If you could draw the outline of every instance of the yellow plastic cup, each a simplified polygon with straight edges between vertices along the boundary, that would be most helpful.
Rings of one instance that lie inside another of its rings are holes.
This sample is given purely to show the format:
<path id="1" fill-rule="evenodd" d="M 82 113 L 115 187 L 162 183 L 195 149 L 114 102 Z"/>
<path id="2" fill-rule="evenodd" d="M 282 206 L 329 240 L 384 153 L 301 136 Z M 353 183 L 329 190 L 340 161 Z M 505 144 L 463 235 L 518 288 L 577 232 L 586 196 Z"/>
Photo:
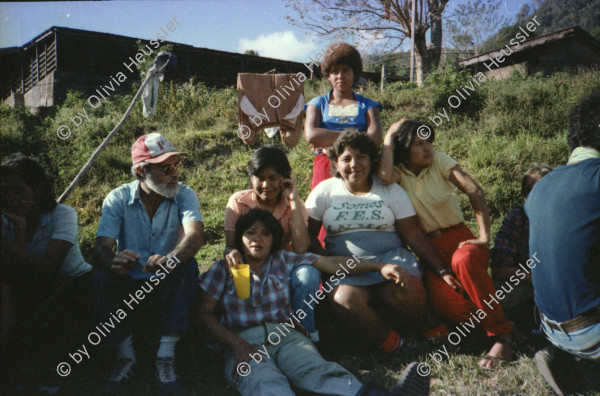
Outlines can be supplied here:
<path id="1" fill-rule="evenodd" d="M 245 299 L 249 298 L 250 294 L 250 268 L 248 264 L 239 264 L 230 268 L 232 273 L 237 296 L 240 299 Z"/>

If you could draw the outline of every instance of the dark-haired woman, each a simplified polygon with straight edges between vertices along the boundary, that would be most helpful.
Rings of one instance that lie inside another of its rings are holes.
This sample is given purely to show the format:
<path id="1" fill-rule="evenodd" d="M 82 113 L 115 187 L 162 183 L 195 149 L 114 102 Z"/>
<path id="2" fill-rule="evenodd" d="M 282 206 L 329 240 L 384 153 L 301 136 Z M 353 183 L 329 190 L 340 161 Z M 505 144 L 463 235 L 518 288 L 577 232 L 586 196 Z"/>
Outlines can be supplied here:
<path id="1" fill-rule="evenodd" d="M 334 310 L 348 325 L 364 334 L 383 351 L 390 353 L 409 351 L 419 351 L 424 345 L 410 344 L 394 330 L 394 319 L 414 324 L 422 331 L 424 336 L 432 341 L 448 335 L 448 331 L 434 313 L 425 290 L 421 283 L 421 269 L 415 257 L 402 246 L 407 242 L 428 266 L 441 269 L 444 265 L 426 235 L 419 226 L 414 209 L 406 193 L 397 185 L 383 186 L 374 174 L 377 168 L 378 149 L 370 138 L 355 130 L 347 130 L 342 133 L 328 152 L 335 177 L 322 182 L 311 193 L 306 201 L 313 252 L 331 255 L 351 256 L 396 265 L 408 274 L 408 283 L 395 284 L 374 273 L 345 277 L 333 293 Z M 385 319 L 376 312 L 375 306 L 384 306 L 396 314 Z M 325 251 L 320 246 L 317 236 L 322 224 L 326 230 Z M 323 282 L 323 290 L 331 291 L 332 285 Z"/>
<path id="2" fill-rule="evenodd" d="M 11 366 L 25 364 L 31 372 L 26 380 L 29 386 L 36 379 L 43 385 L 48 385 L 48 380 L 56 381 L 56 372 L 47 373 L 48 366 L 57 364 L 59 357 L 73 346 L 69 344 L 76 322 L 69 323 L 64 320 L 85 316 L 86 296 L 91 301 L 90 295 L 86 291 L 91 289 L 91 267 L 83 258 L 77 240 L 78 225 L 76 211 L 68 206 L 56 203 L 53 193 L 53 186 L 40 165 L 27 157 L 20 156 L 6 162 L 0 167 L 1 187 L 2 233 L 1 248 L 2 320 L 2 334 L 12 340 L 9 356 L 16 357 L 18 364 L 11 360 Z M 8 358 L 3 349 L 2 358 Z M 89 323 L 78 322 L 84 326 Z M 16 368 L 23 370 L 23 366 Z"/>
<path id="3" fill-rule="evenodd" d="M 294 395 L 290 385 L 315 393 L 333 395 L 387 395 L 383 391 L 361 383 L 357 378 L 337 363 L 324 360 L 314 345 L 297 327 L 297 320 L 310 308 L 306 306 L 295 311 L 291 311 L 291 294 L 288 280 L 293 270 L 300 266 L 314 266 L 323 272 L 332 274 L 340 270 L 340 264 L 353 260 L 346 257 L 321 257 L 312 253 L 299 254 L 286 250 L 279 250 L 283 228 L 268 211 L 253 209 L 238 219 L 235 227 L 234 246 L 243 255 L 243 259 L 250 267 L 250 297 L 242 300 L 237 298 L 234 283 L 225 260 L 216 261 L 207 272 L 201 275 L 199 282 L 201 289 L 199 308 L 201 323 L 208 332 L 228 347 L 225 356 L 225 376 L 241 395 L 268 395 L 281 396 Z M 407 369 L 400 382 L 391 394 L 427 395 L 429 386 L 429 378 L 418 375 L 417 365 L 413 363 Z M 361 260 L 361 264 L 347 269 L 351 273 L 378 271 L 387 279 L 397 282 L 405 281 L 404 273 L 395 266 Z M 218 309 L 224 314 L 220 322 L 215 315 Z"/>
<path id="4" fill-rule="evenodd" d="M 435 307 L 439 313 L 457 323 L 471 323 L 482 327 L 489 337 L 495 337 L 496 341 L 489 352 L 478 364 L 484 368 L 494 368 L 500 360 L 511 360 L 513 356 L 511 337 L 512 325 L 506 318 L 495 296 L 496 289 L 488 273 L 489 259 L 490 223 L 489 212 L 482 188 L 459 166 L 458 162 L 445 154 L 434 150 L 432 145 L 435 138 L 435 132 L 432 127 L 419 121 L 402 119 L 391 126 L 386 135 L 380 163 L 379 177 L 383 184 L 399 183 L 408 194 L 414 206 L 423 230 L 428 233 L 435 248 L 444 261 L 444 267 L 439 271 L 425 271 L 424 280 Z M 476 238 L 465 224 L 454 187 L 468 195 L 476 217 L 480 236 Z M 467 295 L 458 292 L 452 288 L 447 279 L 449 275 L 457 277 Z"/>
<path id="5" fill-rule="evenodd" d="M 307 213 L 303 202 L 299 197 L 296 184 L 290 178 L 292 170 L 284 151 L 274 146 L 267 146 L 259 149 L 254 152 L 248 163 L 248 172 L 252 188 L 234 193 L 229 199 L 226 210 L 225 219 L 226 249 L 225 257 L 228 263 L 232 266 L 243 262 L 241 252 L 235 248 L 234 241 L 236 220 L 251 209 L 258 208 L 268 211 L 278 220 L 282 227 L 283 231 L 280 248 L 290 250 L 300 254 L 306 252 L 310 244 L 307 228 Z M 291 278 L 291 282 L 293 294 L 293 307 L 301 306 L 308 295 L 313 294 L 319 288 L 320 276 L 318 270 L 311 266 L 301 266 L 294 271 Z M 301 322 L 315 342 L 319 341 L 319 335 L 314 322 L 314 314 L 312 310 Z"/>
<path id="6" fill-rule="evenodd" d="M 321 64 L 322 73 L 330 82 L 332 89 L 328 94 L 313 99 L 305 106 L 306 114 L 305 128 L 306 138 L 315 153 L 312 184 L 312 189 L 322 181 L 331 177 L 329 161 L 325 150 L 334 143 L 341 131 L 347 128 L 355 128 L 368 136 L 379 146 L 382 140 L 382 128 L 380 122 L 381 104 L 353 92 L 352 87 L 359 77 L 362 70 L 362 59 L 356 48 L 344 42 L 338 42 L 333 44 L 327 49 L 325 58 Z"/>

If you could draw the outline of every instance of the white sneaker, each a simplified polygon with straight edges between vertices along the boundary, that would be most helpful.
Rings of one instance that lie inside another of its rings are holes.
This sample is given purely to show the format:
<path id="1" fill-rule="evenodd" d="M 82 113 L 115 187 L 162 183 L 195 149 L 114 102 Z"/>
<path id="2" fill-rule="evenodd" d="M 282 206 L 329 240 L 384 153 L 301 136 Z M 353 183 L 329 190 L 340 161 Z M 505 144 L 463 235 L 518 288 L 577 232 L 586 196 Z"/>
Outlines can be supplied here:
<path id="1" fill-rule="evenodd" d="M 105 384 L 103 388 L 106 391 L 110 392 L 114 392 L 124 387 L 124 386 L 129 380 L 133 373 L 133 369 L 136 363 L 132 359 L 126 358 L 119 358 L 108 380 Z"/>
<path id="2" fill-rule="evenodd" d="M 175 370 L 175 359 L 171 357 L 160 357 L 156 359 L 156 372 L 158 380 L 160 384 L 160 390 L 162 394 L 167 394 L 181 390 L 181 383 L 177 374 Z"/>

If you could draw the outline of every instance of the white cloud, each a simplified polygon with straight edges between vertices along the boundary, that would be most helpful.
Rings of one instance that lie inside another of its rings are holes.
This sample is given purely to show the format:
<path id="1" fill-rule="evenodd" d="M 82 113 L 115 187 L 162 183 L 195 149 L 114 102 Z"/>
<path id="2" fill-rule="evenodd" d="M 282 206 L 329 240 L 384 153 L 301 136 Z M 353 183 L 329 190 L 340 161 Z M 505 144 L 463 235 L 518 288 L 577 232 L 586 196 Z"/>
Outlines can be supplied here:
<path id="1" fill-rule="evenodd" d="M 296 36 L 294 32 L 288 30 L 281 32 L 275 32 L 266 35 L 262 34 L 256 39 L 239 39 L 238 51 L 242 53 L 249 49 L 254 49 L 262 56 L 286 60 L 305 61 L 314 56 L 318 49 L 314 40 L 309 39 L 303 40 L 299 40 Z"/>

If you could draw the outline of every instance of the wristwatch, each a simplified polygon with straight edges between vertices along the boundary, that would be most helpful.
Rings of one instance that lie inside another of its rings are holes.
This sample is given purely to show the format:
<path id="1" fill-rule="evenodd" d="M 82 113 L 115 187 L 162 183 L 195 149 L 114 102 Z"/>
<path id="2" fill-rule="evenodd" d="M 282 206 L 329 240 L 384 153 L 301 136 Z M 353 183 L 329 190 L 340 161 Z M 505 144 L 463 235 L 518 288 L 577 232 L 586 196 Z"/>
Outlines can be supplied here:
<path id="1" fill-rule="evenodd" d="M 442 277 L 446 274 L 450 274 L 454 276 L 456 276 L 453 270 L 451 269 L 443 269 L 438 272 L 438 273 L 440 277 Z"/>

